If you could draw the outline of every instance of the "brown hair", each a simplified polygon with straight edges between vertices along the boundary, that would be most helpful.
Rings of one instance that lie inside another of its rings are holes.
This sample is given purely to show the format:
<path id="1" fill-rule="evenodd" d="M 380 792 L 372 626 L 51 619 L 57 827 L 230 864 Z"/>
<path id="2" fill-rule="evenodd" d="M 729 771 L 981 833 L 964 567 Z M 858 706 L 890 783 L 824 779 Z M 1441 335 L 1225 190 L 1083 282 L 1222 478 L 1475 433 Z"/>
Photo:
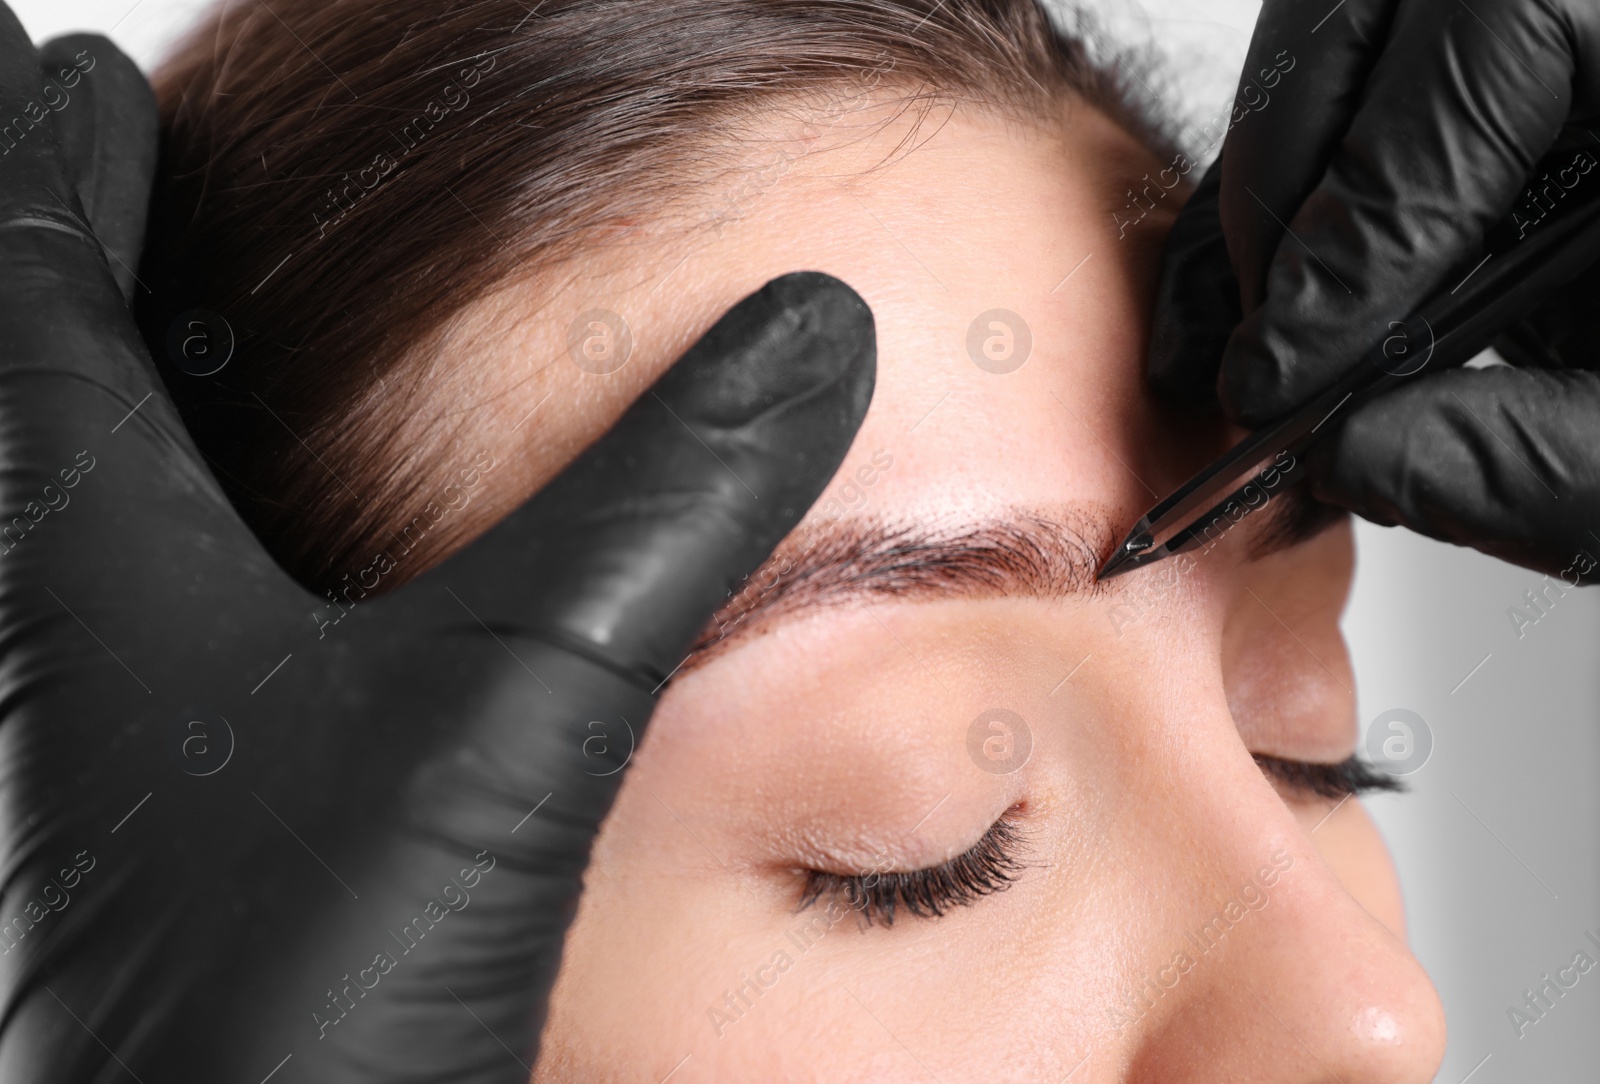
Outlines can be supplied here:
<path id="1" fill-rule="evenodd" d="M 1088 98 L 1153 147 L 1165 143 L 1111 74 L 1092 63 L 1077 40 L 1057 32 L 1035 0 L 280 0 L 226 5 L 210 13 L 154 76 L 165 143 L 143 276 L 153 292 L 139 303 L 142 326 L 189 428 L 231 498 L 277 559 L 303 583 L 323 589 L 386 545 L 421 497 L 418 463 L 439 455 L 452 435 L 440 422 L 433 446 L 397 445 L 398 421 L 426 408 L 428 354 L 452 316 L 516 276 L 537 275 L 574 253 L 594 231 L 652 211 L 705 177 L 707 154 L 729 144 L 730 122 L 770 101 L 843 84 L 903 87 L 907 101 L 967 100 L 1034 117 L 1053 113 L 1068 92 Z M 215 375 L 191 376 L 173 363 L 196 309 L 222 314 L 236 339 L 231 360 Z M 387 580 L 390 587 L 427 567 L 422 559 Z"/>

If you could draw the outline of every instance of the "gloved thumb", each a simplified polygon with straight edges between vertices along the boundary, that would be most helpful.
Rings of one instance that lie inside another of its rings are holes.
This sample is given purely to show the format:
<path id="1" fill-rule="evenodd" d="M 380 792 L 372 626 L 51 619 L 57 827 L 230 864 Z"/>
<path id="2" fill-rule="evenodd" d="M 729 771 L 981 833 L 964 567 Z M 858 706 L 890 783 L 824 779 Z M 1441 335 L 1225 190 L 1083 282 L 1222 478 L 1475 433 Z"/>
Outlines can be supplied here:
<path id="1" fill-rule="evenodd" d="M 446 579 L 490 625 L 537 626 L 544 637 L 605 659 L 607 664 L 655 687 L 678 667 L 703 624 L 801 519 L 837 471 L 866 413 L 876 377 L 876 338 L 871 310 L 849 285 L 820 272 L 794 272 L 773 280 L 734 306 L 582 457 L 490 532 L 415 582 Z"/>
<path id="2" fill-rule="evenodd" d="M 1600 423 L 1600 373 L 1496 368 L 1450 370 L 1420 377 L 1355 408 L 1339 422 L 1339 428 L 1310 452 L 1309 469 L 1314 495 L 1378 523 L 1404 526 L 1434 539 L 1472 547 L 1505 560 L 1577 583 L 1600 581 L 1600 463 L 1594 455 L 1594 435 Z"/>

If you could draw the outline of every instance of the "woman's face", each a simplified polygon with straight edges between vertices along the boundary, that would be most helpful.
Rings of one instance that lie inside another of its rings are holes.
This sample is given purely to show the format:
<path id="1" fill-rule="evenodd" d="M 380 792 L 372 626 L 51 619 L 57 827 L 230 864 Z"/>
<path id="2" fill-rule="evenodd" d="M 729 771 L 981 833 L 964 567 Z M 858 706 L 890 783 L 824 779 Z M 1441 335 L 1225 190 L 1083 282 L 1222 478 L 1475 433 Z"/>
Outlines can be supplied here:
<path id="1" fill-rule="evenodd" d="M 1038 131 L 965 110 L 929 116 L 906 150 L 911 118 L 867 126 L 867 110 L 775 119 L 748 172 L 733 171 L 706 197 L 715 228 L 621 231 L 615 252 L 525 310 L 536 316 L 498 346 L 512 392 L 494 398 L 506 426 L 535 409 L 521 489 L 534 487 L 597 433 L 727 306 L 774 275 L 825 269 L 857 288 L 877 316 L 878 388 L 860 435 L 827 494 L 727 617 L 734 631 L 678 677 L 662 700 L 596 845 L 543 1038 L 537 1081 L 1219 1081 L 1430 1081 L 1444 1049 L 1437 995 L 1405 946 L 1399 890 L 1383 844 L 1359 802 L 1320 797 L 1266 777 L 1251 754 L 1320 763 L 1342 762 L 1356 747 L 1350 664 L 1337 627 L 1353 563 L 1349 527 L 1337 519 L 1306 538 L 1288 528 L 1296 498 L 1275 496 L 1200 557 L 1168 561 L 1093 588 L 1094 560 L 1150 505 L 1237 434 L 1164 414 L 1141 390 L 1144 336 L 1161 238 L 1189 184 L 1102 115 L 1080 103 Z M 583 369 L 565 349 L 570 318 L 594 309 L 623 315 L 634 339 L 627 365 L 605 376 Z"/>

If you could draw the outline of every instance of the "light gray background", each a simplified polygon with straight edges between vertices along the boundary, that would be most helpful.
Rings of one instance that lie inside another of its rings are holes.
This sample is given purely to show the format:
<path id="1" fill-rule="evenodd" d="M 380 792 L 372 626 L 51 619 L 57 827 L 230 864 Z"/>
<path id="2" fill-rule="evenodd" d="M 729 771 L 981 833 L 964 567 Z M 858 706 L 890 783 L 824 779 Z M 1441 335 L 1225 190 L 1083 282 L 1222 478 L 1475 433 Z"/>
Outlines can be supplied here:
<path id="1" fill-rule="evenodd" d="M 1393 850 L 1407 899 L 1412 946 L 1440 989 L 1451 1028 L 1448 1053 L 1437 1080 L 1443 1084 L 1600 1080 L 1600 969 L 1586 977 L 1519 1039 L 1506 1014 L 1527 990 L 1589 946 L 1582 933 L 1600 928 L 1600 590 L 1570 591 L 1520 637 L 1507 614 L 1541 577 L 1469 551 L 1360 522 L 1357 529 L 1359 566 L 1344 626 L 1354 657 L 1362 722 L 1391 708 L 1406 707 L 1425 718 L 1435 742 L 1432 758 L 1412 778 L 1412 793 L 1367 801 Z M 1196 127 L 1229 104 L 1259 5 L 1251 0 L 1103 0 L 1100 49 L 1125 57 L 1163 107 Z M 35 40 L 78 28 L 106 32 L 147 69 L 207 0 L 11 0 Z M 1146 71 L 1137 58 L 1154 49 L 1156 72 Z"/>

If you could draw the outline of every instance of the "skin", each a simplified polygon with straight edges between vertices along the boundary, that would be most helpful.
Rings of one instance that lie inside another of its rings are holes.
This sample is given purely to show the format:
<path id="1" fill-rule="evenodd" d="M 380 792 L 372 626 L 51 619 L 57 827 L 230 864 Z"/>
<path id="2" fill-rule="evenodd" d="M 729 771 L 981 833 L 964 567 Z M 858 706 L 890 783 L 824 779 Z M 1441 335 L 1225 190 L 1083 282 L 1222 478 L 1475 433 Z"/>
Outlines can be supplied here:
<path id="1" fill-rule="evenodd" d="M 1295 792 L 1264 777 L 1251 753 L 1336 763 L 1356 748 L 1351 664 L 1337 628 L 1354 560 L 1347 521 L 1256 559 L 1277 510 L 1253 514 L 1179 576 L 1171 563 L 1134 573 L 1093 594 L 859 601 L 755 623 L 669 686 L 597 843 L 552 1004 L 535 1081 L 736 1081 L 1429 1081 L 1442 1057 L 1445 1031 L 1436 993 L 1405 945 L 1400 893 L 1385 847 L 1360 803 Z M 1143 392 L 1140 367 L 1161 239 L 1185 189 L 1177 188 L 1122 239 L 1113 218 L 1143 174 L 1167 166 L 1094 108 L 1071 101 L 1049 120 L 1028 125 L 971 107 L 932 110 L 919 127 L 876 101 L 773 111 L 749 161 L 698 207 L 622 228 L 556 288 L 512 285 L 459 320 L 445 349 L 471 348 L 489 363 L 468 376 L 479 441 L 512 451 L 473 507 L 487 521 L 523 499 L 598 433 L 730 304 L 771 277 L 798 268 L 826 270 L 856 287 L 876 313 L 880 374 L 867 420 L 830 493 L 854 516 L 954 525 L 1028 508 L 1077 526 L 1101 554 L 1141 512 L 1239 434 L 1163 413 Z M 888 928 L 826 899 L 797 914 L 807 868 L 847 874 L 932 865 L 969 849 L 1003 813 L 1020 827 L 1027 867 L 1015 885 L 933 920 L 903 914 Z M 635 342 L 626 365 L 606 376 L 583 372 L 564 352 L 573 315 L 598 307 L 625 315 Z M 977 367 L 965 346 L 973 317 L 995 307 L 1019 313 L 1032 329 L 1033 350 L 1023 367 L 1002 376 Z M 1026 765 L 1003 775 L 980 769 L 966 747 L 969 724 L 996 706 L 1021 715 L 1034 743 Z M 1233 898 L 1238 921 L 1205 954 L 1187 940 Z M 747 1006 L 724 995 L 759 973 L 764 981 Z M 789 935 L 809 923 L 824 930 L 803 952 Z"/>

